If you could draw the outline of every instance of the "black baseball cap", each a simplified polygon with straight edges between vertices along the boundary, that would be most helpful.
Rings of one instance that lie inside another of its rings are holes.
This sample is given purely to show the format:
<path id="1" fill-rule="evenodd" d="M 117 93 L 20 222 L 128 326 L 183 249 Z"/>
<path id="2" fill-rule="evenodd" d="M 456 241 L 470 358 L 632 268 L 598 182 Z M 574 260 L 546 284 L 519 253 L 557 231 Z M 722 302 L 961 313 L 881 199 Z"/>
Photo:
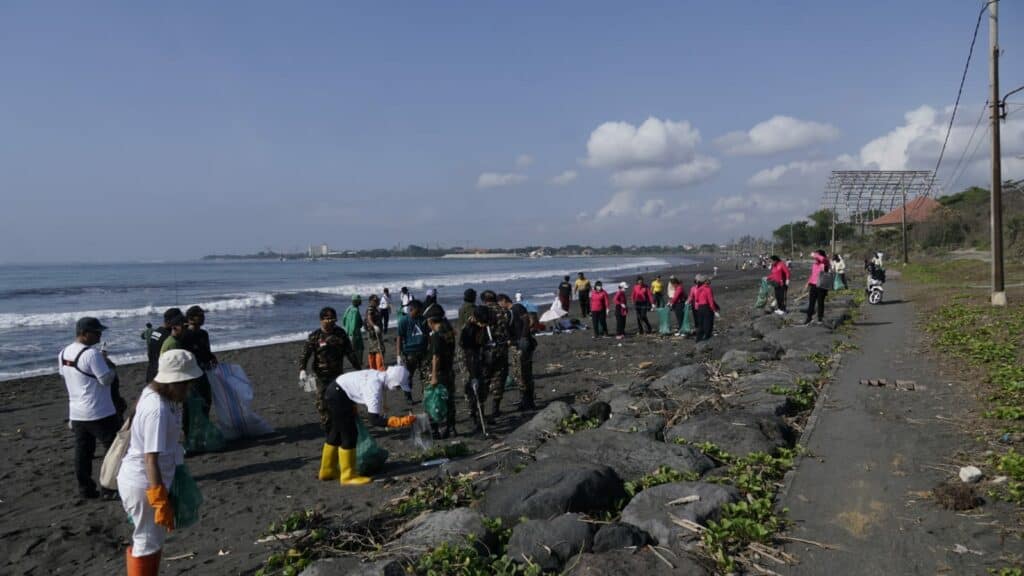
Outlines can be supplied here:
<path id="1" fill-rule="evenodd" d="M 106 325 L 101 324 L 97 318 L 93 317 L 82 317 L 76 321 L 76 333 L 83 333 L 90 332 L 101 333 L 107 329 Z"/>

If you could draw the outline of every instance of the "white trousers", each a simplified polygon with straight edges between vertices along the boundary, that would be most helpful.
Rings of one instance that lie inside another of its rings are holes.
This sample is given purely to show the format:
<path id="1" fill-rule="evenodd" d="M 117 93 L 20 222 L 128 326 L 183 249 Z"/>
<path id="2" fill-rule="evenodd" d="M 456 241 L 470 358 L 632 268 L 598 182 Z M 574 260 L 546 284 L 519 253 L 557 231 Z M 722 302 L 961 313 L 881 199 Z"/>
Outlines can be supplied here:
<path id="1" fill-rule="evenodd" d="M 168 534 L 165 528 L 155 523 L 155 511 L 148 501 L 145 487 L 137 487 L 119 482 L 119 493 L 124 508 L 134 525 L 132 557 L 141 557 L 153 554 L 161 550 Z"/>

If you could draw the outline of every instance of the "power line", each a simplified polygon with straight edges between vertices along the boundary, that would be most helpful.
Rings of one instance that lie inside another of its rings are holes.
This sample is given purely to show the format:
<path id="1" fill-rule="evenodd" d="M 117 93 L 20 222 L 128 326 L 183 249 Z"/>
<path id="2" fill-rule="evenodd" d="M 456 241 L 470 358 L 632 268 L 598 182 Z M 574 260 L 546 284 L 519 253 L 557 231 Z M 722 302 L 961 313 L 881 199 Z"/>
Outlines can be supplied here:
<path id="1" fill-rule="evenodd" d="M 976 157 L 979 148 L 989 134 L 991 127 L 987 125 L 981 136 L 975 144 L 974 147 L 967 156 L 970 160 L 964 163 L 959 173 L 956 174 L 949 186 L 949 190 L 955 190 L 957 185 L 970 166 L 971 161 Z"/>
<path id="2" fill-rule="evenodd" d="M 973 52 L 983 16 L 990 5 L 998 0 L 988 0 L 979 12 L 969 51 L 965 64 L 947 131 L 932 177 L 932 181 L 928 189 L 929 195 L 943 158 L 949 139 L 955 119 Z"/>
<path id="3" fill-rule="evenodd" d="M 951 177 L 950 181 L 953 182 L 952 176 L 956 175 L 967 154 L 967 153 L 970 148 L 977 130 L 984 116 L 984 113 L 989 105 L 987 101 L 982 107 L 975 125 L 970 135 L 969 139 L 950 175 Z M 951 187 L 950 190 L 954 190 Z"/>

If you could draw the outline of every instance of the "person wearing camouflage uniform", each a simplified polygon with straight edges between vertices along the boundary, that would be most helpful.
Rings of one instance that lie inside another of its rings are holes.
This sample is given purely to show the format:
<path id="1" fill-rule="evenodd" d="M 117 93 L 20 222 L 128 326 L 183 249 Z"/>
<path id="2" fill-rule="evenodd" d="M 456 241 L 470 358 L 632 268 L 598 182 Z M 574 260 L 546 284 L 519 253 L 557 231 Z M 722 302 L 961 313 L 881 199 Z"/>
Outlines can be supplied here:
<path id="1" fill-rule="evenodd" d="M 322 426 L 325 431 L 330 429 L 330 417 L 323 397 L 326 387 L 344 372 L 343 362 L 347 357 L 355 370 L 361 370 L 361 360 L 357 355 L 346 332 L 337 325 L 337 314 L 334 308 L 326 307 L 320 311 L 320 328 L 310 333 L 305 343 L 300 362 L 300 379 L 305 379 L 305 372 L 311 358 L 313 359 L 313 372 L 317 381 L 316 407 Z"/>
<path id="2" fill-rule="evenodd" d="M 474 311 L 477 294 L 474 289 L 470 288 L 465 290 L 464 295 L 464 302 L 460 307 L 458 312 L 456 340 L 461 342 L 461 334 L 467 325 Z M 464 350 L 461 345 L 456 347 L 455 368 L 455 375 L 457 380 L 462 378 L 468 374 Z"/>
<path id="3" fill-rule="evenodd" d="M 483 351 L 488 338 L 490 311 L 487 306 L 474 306 L 471 313 L 461 324 L 458 349 L 461 353 L 467 378 L 464 390 L 469 406 L 471 418 L 474 424 L 474 433 L 481 431 L 483 427 L 481 423 L 483 404 L 487 398 L 487 389 L 483 384 Z"/>
<path id="4" fill-rule="evenodd" d="M 364 325 L 367 332 L 367 340 L 368 362 L 369 368 L 385 372 L 384 357 L 385 351 L 383 325 L 383 320 L 379 306 L 379 298 L 376 294 L 368 297 L 368 306 L 365 314 Z"/>
<path id="5" fill-rule="evenodd" d="M 501 413 L 500 406 L 509 372 L 509 328 L 508 313 L 497 303 L 497 296 L 492 290 L 487 290 L 480 296 L 489 311 L 489 317 L 488 337 L 482 352 L 482 377 L 481 388 L 488 391 L 492 396 L 492 412 L 488 419 L 492 423 Z"/>
<path id="6" fill-rule="evenodd" d="M 527 309 L 522 304 L 514 303 L 505 293 L 498 296 L 500 306 L 507 312 L 509 325 L 509 361 L 512 378 L 518 383 L 521 394 L 519 411 L 536 410 L 534 394 L 533 365 L 533 352 L 537 344 L 532 332 L 532 319 Z"/>

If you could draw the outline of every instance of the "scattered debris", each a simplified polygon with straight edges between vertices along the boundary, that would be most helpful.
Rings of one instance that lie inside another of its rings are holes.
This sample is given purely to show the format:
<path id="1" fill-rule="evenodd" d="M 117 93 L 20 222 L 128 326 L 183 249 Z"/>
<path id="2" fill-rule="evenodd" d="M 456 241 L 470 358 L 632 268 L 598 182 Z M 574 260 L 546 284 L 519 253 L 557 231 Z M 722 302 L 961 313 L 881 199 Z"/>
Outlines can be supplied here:
<path id="1" fill-rule="evenodd" d="M 938 504 L 947 509 L 960 511 L 972 509 L 982 505 L 984 501 L 977 493 L 974 486 L 966 484 L 954 482 L 948 482 L 937 487 L 933 490 L 933 494 Z"/>
<path id="2" fill-rule="evenodd" d="M 895 386 L 897 390 L 912 391 L 916 390 L 916 382 L 912 380 L 895 380 Z"/>
<path id="3" fill-rule="evenodd" d="M 984 553 L 980 551 L 973 550 L 966 547 L 961 544 L 956 544 L 952 551 L 957 554 L 964 555 L 962 554 L 970 553 L 981 557 Z"/>
<path id="4" fill-rule="evenodd" d="M 196 554 L 190 551 L 186 553 L 175 556 L 169 557 L 164 560 L 168 561 L 173 561 L 189 559 L 193 558 Z"/>
<path id="5" fill-rule="evenodd" d="M 220 549 L 218 552 L 218 556 L 225 556 L 230 555 L 231 551 L 229 550 Z"/>
<path id="6" fill-rule="evenodd" d="M 978 468 L 974 466 L 966 466 L 959 469 L 959 477 L 963 483 L 977 483 L 983 476 L 983 472 Z"/>
<path id="7" fill-rule="evenodd" d="M 301 529 L 292 532 L 273 534 L 259 539 L 254 543 L 259 544 L 264 544 L 270 542 L 299 538 L 306 535 L 310 530 Z"/>
<path id="8" fill-rule="evenodd" d="M 1008 476 L 997 476 L 990 481 L 991 484 L 993 484 L 997 485 L 1005 483 L 1009 480 Z"/>
<path id="9" fill-rule="evenodd" d="M 644 370 L 653 366 L 655 362 L 651 361 L 645 361 L 639 363 L 638 367 L 640 370 Z"/>

